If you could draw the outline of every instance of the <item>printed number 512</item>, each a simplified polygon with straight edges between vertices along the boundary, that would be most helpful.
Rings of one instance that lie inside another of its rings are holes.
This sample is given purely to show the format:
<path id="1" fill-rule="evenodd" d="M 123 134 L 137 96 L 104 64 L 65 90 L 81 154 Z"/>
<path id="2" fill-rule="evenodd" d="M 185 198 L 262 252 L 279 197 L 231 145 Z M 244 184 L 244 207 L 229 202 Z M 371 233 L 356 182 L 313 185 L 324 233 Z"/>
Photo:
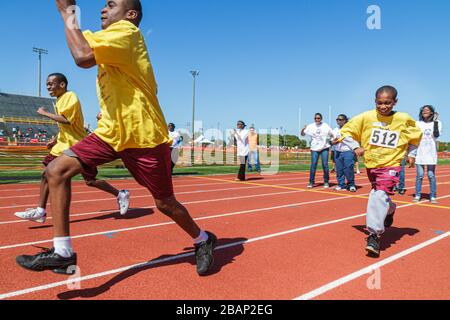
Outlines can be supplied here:
<path id="1" fill-rule="evenodd" d="M 371 145 L 378 146 L 386 148 L 396 149 L 398 145 L 399 139 L 400 137 L 399 132 L 385 130 L 379 129 L 373 129 L 371 137 L 370 142 Z"/>

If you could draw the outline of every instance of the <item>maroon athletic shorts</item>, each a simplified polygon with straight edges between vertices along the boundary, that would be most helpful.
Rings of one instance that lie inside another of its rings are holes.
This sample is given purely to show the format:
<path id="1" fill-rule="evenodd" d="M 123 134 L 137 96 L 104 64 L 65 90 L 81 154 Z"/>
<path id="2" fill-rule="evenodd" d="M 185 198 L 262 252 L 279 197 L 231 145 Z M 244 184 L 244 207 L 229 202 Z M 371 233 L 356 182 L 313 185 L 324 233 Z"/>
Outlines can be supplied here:
<path id="1" fill-rule="evenodd" d="M 121 159 L 126 167 L 139 184 L 147 188 L 156 200 L 163 200 L 172 197 L 174 194 L 172 182 L 171 167 L 171 157 L 169 145 L 164 144 L 155 148 L 141 149 L 127 149 L 118 153 L 110 146 L 94 134 L 92 134 L 65 152 L 66 155 L 78 158 L 83 167 L 83 170 L 88 173 L 95 168 L 118 159 Z"/>
<path id="2" fill-rule="evenodd" d="M 394 194 L 393 190 L 395 186 L 399 183 L 399 178 L 402 167 L 388 167 L 387 168 L 371 169 L 367 169 L 369 179 L 371 183 L 374 190 L 380 190 L 384 191 L 392 196 Z"/>
<path id="3" fill-rule="evenodd" d="M 82 175 L 83 177 L 86 182 L 93 181 L 97 180 L 98 171 L 97 168 L 94 168 L 90 170 L 85 172 L 83 170 Z M 55 156 L 51 154 L 50 154 L 44 159 L 43 163 L 45 167 L 48 167 L 49 164 L 58 158 L 58 157 Z"/>

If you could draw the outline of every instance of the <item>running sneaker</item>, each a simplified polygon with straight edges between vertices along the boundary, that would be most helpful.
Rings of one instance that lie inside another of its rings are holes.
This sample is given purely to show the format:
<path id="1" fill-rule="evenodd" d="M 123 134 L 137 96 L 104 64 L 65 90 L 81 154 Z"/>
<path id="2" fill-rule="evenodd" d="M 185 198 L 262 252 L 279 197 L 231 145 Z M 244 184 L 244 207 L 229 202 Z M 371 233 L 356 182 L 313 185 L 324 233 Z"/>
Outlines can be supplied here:
<path id="1" fill-rule="evenodd" d="M 438 202 L 437 198 L 433 197 L 430 199 L 430 200 L 432 204 L 438 204 Z"/>
<path id="2" fill-rule="evenodd" d="M 48 270 L 51 270 L 55 273 L 69 275 L 75 274 L 75 268 L 74 268 L 77 264 L 77 255 L 74 253 L 72 257 L 66 258 L 61 257 L 60 255 L 56 254 L 54 249 L 51 249 L 44 252 L 42 252 L 34 256 L 22 255 L 17 257 L 16 260 L 17 264 L 23 268 L 30 271 L 40 272 Z"/>
<path id="3" fill-rule="evenodd" d="M 314 186 L 314 184 L 310 184 L 312 183 L 308 184 L 307 188 L 312 189 Z"/>
<path id="4" fill-rule="evenodd" d="M 357 170 L 356 174 L 359 175 L 361 175 L 361 171 L 359 170 Z"/>
<path id="5" fill-rule="evenodd" d="M 338 191 L 342 191 L 347 189 L 345 188 L 343 188 L 339 186 L 338 186 L 333 190 Z"/>
<path id="6" fill-rule="evenodd" d="M 392 226 L 394 222 L 394 216 L 396 212 L 397 206 L 398 205 L 393 204 L 393 206 L 389 213 L 386 217 L 384 222 L 384 226 L 387 228 L 393 227 Z"/>
<path id="7" fill-rule="evenodd" d="M 208 236 L 208 240 L 204 242 L 195 245 L 195 252 L 197 267 L 197 271 L 200 276 L 207 275 L 214 263 L 214 250 L 216 246 L 217 241 L 217 237 L 212 233 L 207 231 Z"/>
<path id="8" fill-rule="evenodd" d="M 120 213 L 123 216 L 127 214 L 129 208 L 130 200 L 130 192 L 127 190 L 124 190 L 120 191 L 118 196 L 117 199 L 119 207 Z"/>
<path id="9" fill-rule="evenodd" d="M 349 191 L 353 193 L 355 193 L 357 190 L 355 186 L 353 186 L 349 188 Z"/>
<path id="10" fill-rule="evenodd" d="M 376 234 L 372 234 L 368 237 L 367 242 L 366 250 L 370 256 L 371 255 L 378 257 L 380 256 L 380 239 Z"/>
<path id="11" fill-rule="evenodd" d="M 419 203 L 421 200 L 421 196 L 415 196 L 413 200 L 414 203 Z"/>
<path id="12" fill-rule="evenodd" d="M 15 213 L 15 216 L 22 219 L 34 222 L 41 223 L 45 223 L 46 219 L 46 213 L 40 213 L 38 209 L 36 208 L 34 209 L 28 209 L 24 212 L 19 212 Z"/>
<path id="13" fill-rule="evenodd" d="M 399 189 L 398 192 L 398 194 L 403 196 L 404 195 L 406 194 L 407 190 L 408 189 Z"/>
<path id="14" fill-rule="evenodd" d="M 325 183 L 324 185 L 324 189 L 329 189 L 330 187 L 329 183 Z"/>

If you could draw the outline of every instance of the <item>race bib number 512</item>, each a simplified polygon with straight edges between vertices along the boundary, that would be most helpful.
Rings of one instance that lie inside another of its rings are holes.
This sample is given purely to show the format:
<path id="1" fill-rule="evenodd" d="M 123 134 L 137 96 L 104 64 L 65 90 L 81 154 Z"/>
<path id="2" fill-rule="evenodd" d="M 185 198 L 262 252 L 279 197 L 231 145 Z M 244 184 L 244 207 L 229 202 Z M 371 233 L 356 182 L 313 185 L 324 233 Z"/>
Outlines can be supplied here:
<path id="1" fill-rule="evenodd" d="M 380 129 L 373 129 L 372 134 L 370 140 L 370 144 L 376 146 L 387 148 L 395 149 L 397 148 L 400 136 L 399 132 Z"/>

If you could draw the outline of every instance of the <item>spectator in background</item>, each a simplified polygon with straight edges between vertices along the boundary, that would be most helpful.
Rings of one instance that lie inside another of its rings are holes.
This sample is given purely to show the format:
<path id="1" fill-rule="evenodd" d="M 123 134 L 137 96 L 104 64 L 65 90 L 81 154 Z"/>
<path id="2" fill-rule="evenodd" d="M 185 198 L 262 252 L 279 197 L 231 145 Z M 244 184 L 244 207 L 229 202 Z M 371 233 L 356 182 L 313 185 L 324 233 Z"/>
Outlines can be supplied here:
<path id="1" fill-rule="evenodd" d="M 178 161 L 179 153 L 179 149 L 181 146 L 183 141 L 183 137 L 181 135 L 178 131 L 175 131 L 176 127 L 174 123 L 170 123 L 168 124 L 169 136 L 172 141 L 172 144 L 170 149 L 171 151 L 171 171 L 173 176 L 173 171 Z"/>
<path id="2" fill-rule="evenodd" d="M 416 177 L 416 186 L 414 202 L 420 202 L 422 193 L 422 184 L 426 167 L 427 167 L 428 176 L 430 183 L 430 202 L 437 205 L 437 186 L 435 172 L 438 161 L 437 140 L 442 135 L 442 124 L 439 120 L 439 116 L 432 105 L 426 105 L 420 111 L 419 120 L 416 125 L 422 130 L 423 136 L 417 152 L 416 163 L 417 176 Z"/>
<path id="3" fill-rule="evenodd" d="M 347 190 L 351 192 L 356 192 L 355 180 L 354 165 L 354 151 L 348 146 L 343 143 L 338 142 L 338 140 L 341 136 L 340 132 L 342 128 L 348 122 L 348 118 L 345 114 L 338 115 L 337 121 L 338 127 L 333 130 L 333 137 L 336 139 L 333 143 L 335 162 L 337 177 L 339 185 L 336 187 L 336 191 Z M 347 178 L 347 184 L 345 183 Z"/>
<path id="4" fill-rule="evenodd" d="M 405 195 L 407 191 L 405 188 L 405 170 L 407 159 L 406 157 L 405 157 L 402 162 L 402 166 L 399 177 L 399 184 L 394 187 L 394 192 L 398 192 L 399 195 Z"/>
<path id="5" fill-rule="evenodd" d="M 242 121 L 238 121 L 237 126 L 237 131 L 235 128 L 233 135 L 237 142 L 237 152 L 238 158 L 240 165 L 237 181 L 245 181 L 246 179 L 245 175 L 246 171 L 246 164 L 248 160 L 248 156 L 250 151 L 249 144 L 249 131 L 245 129 L 247 125 Z"/>
<path id="6" fill-rule="evenodd" d="M 255 166 L 255 168 L 256 172 L 260 173 L 261 171 L 259 156 L 258 148 L 259 142 L 259 137 L 255 130 L 255 128 L 253 124 L 250 128 L 249 137 L 248 135 L 249 143 L 249 149 L 250 149 L 248 161 L 248 168 L 249 172 L 253 172 L 253 166 Z"/>
<path id="7" fill-rule="evenodd" d="M 329 168 L 328 163 L 329 157 L 329 153 L 331 145 L 332 134 L 333 130 L 331 128 L 328 124 L 322 122 L 323 117 L 321 113 L 316 113 L 315 118 L 315 122 L 307 126 L 305 126 L 301 132 L 302 137 L 307 135 L 311 137 L 311 156 L 310 179 L 309 183 L 308 188 L 313 188 L 315 183 L 315 178 L 319 157 L 322 159 L 322 165 L 324 173 L 324 188 L 327 189 L 329 188 Z"/>

